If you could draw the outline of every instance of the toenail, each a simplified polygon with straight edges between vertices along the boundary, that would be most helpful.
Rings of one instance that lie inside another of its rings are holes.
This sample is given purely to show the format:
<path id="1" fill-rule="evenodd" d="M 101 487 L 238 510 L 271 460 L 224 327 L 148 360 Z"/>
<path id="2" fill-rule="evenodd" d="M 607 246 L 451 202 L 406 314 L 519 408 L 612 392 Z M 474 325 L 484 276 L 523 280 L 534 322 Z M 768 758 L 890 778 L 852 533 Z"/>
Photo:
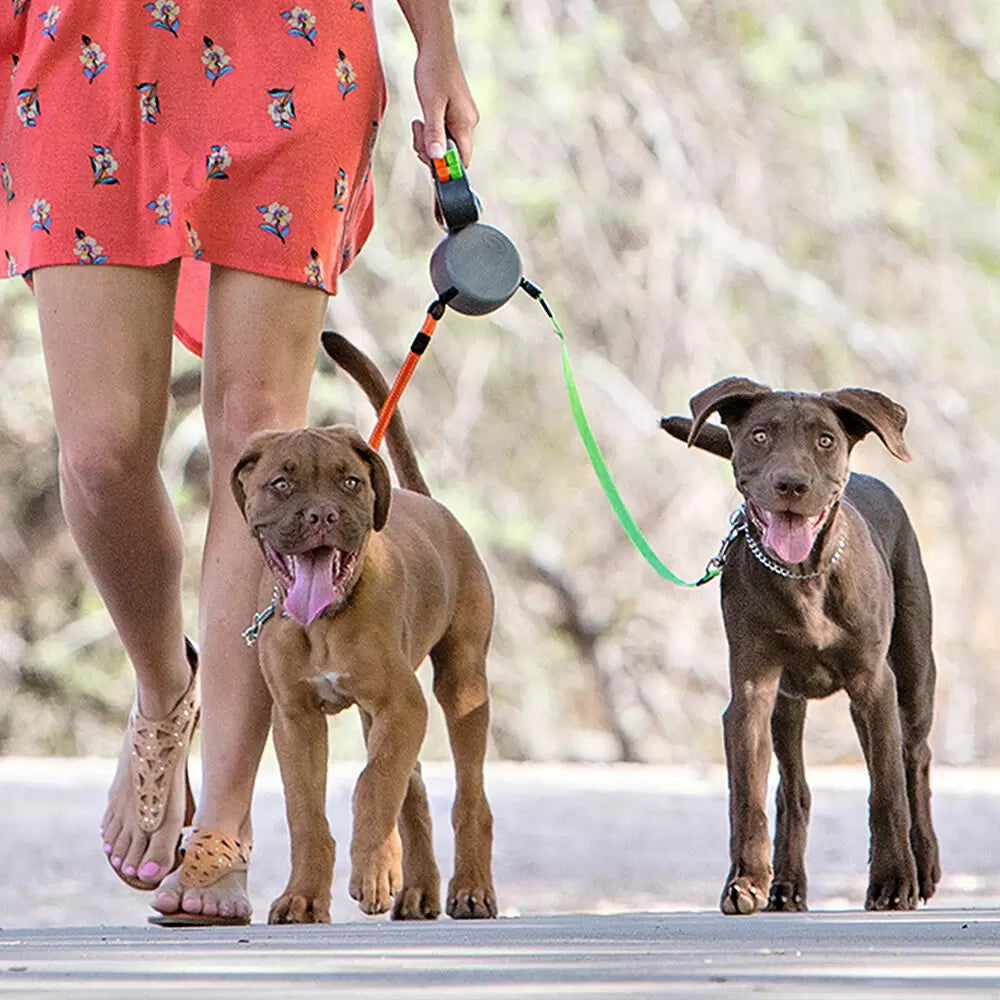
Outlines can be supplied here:
<path id="1" fill-rule="evenodd" d="M 156 877 L 160 872 L 160 866 L 157 862 L 148 861 L 139 869 L 138 873 L 141 878 L 148 880 Z"/>
<path id="2" fill-rule="evenodd" d="M 132 865 L 126 865 L 123 869 L 123 873 L 130 877 L 136 876 L 136 868 Z"/>
<path id="3" fill-rule="evenodd" d="M 122 863 L 122 859 L 120 857 L 114 856 L 111 861 L 112 866 L 116 869 L 120 869 Z"/>

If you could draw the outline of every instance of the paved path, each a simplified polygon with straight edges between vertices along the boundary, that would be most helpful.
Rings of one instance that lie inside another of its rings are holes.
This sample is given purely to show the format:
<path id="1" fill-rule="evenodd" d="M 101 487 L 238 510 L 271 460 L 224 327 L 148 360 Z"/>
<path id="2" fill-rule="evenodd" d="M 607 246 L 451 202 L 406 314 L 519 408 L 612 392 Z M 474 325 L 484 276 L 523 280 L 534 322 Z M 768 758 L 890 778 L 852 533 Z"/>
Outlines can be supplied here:
<path id="1" fill-rule="evenodd" d="M 494 764 L 489 768 L 489 791 L 496 818 L 496 882 L 504 918 L 494 922 L 414 925 L 361 916 L 347 897 L 343 867 L 334 881 L 334 926 L 171 931 L 145 926 L 146 900 L 118 883 L 105 866 L 96 831 L 113 762 L 3 759 L 0 770 L 0 995 L 143 996 L 182 990 L 203 995 L 329 996 L 334 986 L 346 997 L 408 997 L 427 985 L 443 996 L 511 997 L 560 996 L 702 996 L 749 992 L 798 997 L 970 996 L 1000 998 L 1000 773 L 937 769 L 934 804 L 946 875 L 932 905 L 915 914 L 875 915 L 862 912 L 867 836 L 865 777 L 855 769 L 813 770 L 814 813 L 808 858 L 812 914 L 724 918 L 714 910 L 726 865 L 725 779 L 721 771 L 650 767 L 576 767 Z M 255 812 L 256 836 L 252 890 L 258 915 L 281 889 L 288 868 L 281 791 L 273 766 L 263 770 Z M 450 769 L 430 764 L 426 771 L 442 870 L 449 870 Z M 337 765 L 331 770 L 329 811 L 335 836 L 347 844 L 350 792 L 358 768 Z"/>

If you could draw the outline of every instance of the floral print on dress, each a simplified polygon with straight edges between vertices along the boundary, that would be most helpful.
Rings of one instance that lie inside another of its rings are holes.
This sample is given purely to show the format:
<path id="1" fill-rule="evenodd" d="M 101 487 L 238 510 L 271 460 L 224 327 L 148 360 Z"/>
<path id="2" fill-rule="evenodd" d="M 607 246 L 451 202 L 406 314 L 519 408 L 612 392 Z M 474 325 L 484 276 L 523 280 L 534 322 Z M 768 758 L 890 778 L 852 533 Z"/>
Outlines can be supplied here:
<path id="1" fill-rule="evenodd" d="M 290 35 L 304 38 L 310 45 L 314 45 L 317 34 L 316 25 L 316 17 L 310 9 L 295 5 L 291 10 L 282 11 L 281 17 L 290 23 L 286 31 Z"/>
<path id="2" fill-rule="evenodd" d="M 144 9 L 150 12 L 152 27 L 169 31 L 174 37 L 178 36 L 180 9 L 180 5 L 174 0 L 154 0 L 143 5 Z"/>
<path id="3" fill-rule="evenodd" d="M 95 238 L 86 234 L 82 229 L 76 227 L 73 251 L 78 259 L 78 264 L 102 264 L 107 262 L 108 258 L 102 245 L 98 244 Z"/>
<path id="4" fill-rule="evenodd" d="M 203 36 L 203 52 L 201 61 L 205 67 L 205 75 L 211 82 L 213 87 L 220 78 L 235 70 L 231 57 L 227 54 L 222 46 L 218 45 L 208 36 Z"/>
<path id="5" fill-rule="evenodd" d="M 189 221 L 185 221 L 188 243 L 192 250 L 194 259 L 201 259 L 203 252 L 201 241 L 196 230 L 194 229 Z"/>
<path id="6" fill-rule="evenodd" d="M 13 188 L 13 182 L 7 162 L 0 162 L 0 181 L 2 184 L 5 196 L 8 202 L 14 199 L 15 195 Z"/>
<path id="7" fill-rule="evenodd" d="M 27 89 L 22 89 L 17 92 L 17 114 L 19 119 L 24 127 L 35 127 L 40 113 L 40 107 L 38 97 L 38 87 Z"/>
<path id="8" fill-rule="evenodd" d="M 267 205 L 258 205 L 256 210 L 264 216 L 259 228 L 278 237 L 283 244 L 290 231 L 290 225 L 293 215 L 288 206 L 275 201 Z"/>
<path id="9" fill-rule="evenodd" d="M 98 43 L 94 42 L 89 36 L 84 34 L 81 38 L 82 42 L 80 60 L 83 66 L 83 71 L 89 83 L 93 83 L 99 74 L 105 71 L 108 65 L 106 55 Z"/>
<path id="10" fill-rule="evenodd" d="M 29 0 L 13 0 L 13 17 L 15 18 L 21 14 L 27 7 Z"/>
<path id="11" fill-rule="evenodd" d="M 337 175 L 335 179 L 333 209 L 343 212 L 345 207 L 345 202 L 348 189 L 348 173 L 342 168 L 338 168 Z"/>
<path id="12" fill-rule="evenodd" d="M 61 13 L 60 9 L 57 5 L 53 5 L 43 12 L 39 16 L 43 24 L 42 31 L 42 35 L 54 41 L 56 36 L 56 31 L 59 17 Z"/>
<path id="13" fill-rule="evenodd" d="M 206 179 L 228 179 L 227 169 L 232 163 L 232 159 L 225 144 L 211 145 L 209 152 L 206 156 Z"/>
<path id="14" fill-rule="evenodd" d="M 338 79 L 338 88 L 345 99 L 347 95 L 358 87 L 357 78 L 351 63 L 346 57 L 344 52 L 338 49 L 337 75 Z"/>
<path id="15" fill-rule="evenodd" d="M 351 0 L 351 9 L 356 10 L 362 12 L 366 9 L 362 0 Z"/>
<path id="16" fill-rule="evenodd" d="M 172 207 L 171 198 L 168 193 L 162 193 L 153 200 L 146 204 L 147 209 L 152 211 L 157 215 L 156 224 L 169 226 L 172 222 Z"/>
<path id="17" fill-rule="evenodd" d="M 10 78 L 13 83 L 15 78 L 20 60 L 18 54 L 11 54 L 11 70 Z"/>
<path id="18" fill-rule="evenodd" d="M 271 88 L 267 92 L 271 100 L 268 106 L 268 113 L 273 122 L 275 127 L 291 129 L 291 122 L 296 118 L 293 100 L 293 88 Z"/>
<path id="19" fill-rule="evenodd" d="M 135 87 L 139 93 L 139 105 L 141 122 L 155 124 L 161 109 L 158 94 L 158 82 L 142 82 Z"/>
<path id="20" fill-rule="evenodd" d="M 304 267 L 307 285 L 321 289 L 325 289 L 325 284 L 323 278 L 323 264 L 318 252 L 315 248 L 310 248 L 310 260 Z"/>
<path id="21" fill-rule="evenodd" d="M 115 175 L 119 168 L 119 163 L 114 157 L 110 147 L 94 144 L 92 148 L 92 153 L 90 160 L 92 168 L 94 185 L 107 185 L 120 183 Z"/>
<path id="22" fill-rule="evenodd" d="M 8 277 L 13 278 L 18 276 L 19 272 L 15 260 L 8 250 L 4 249 L 7 265 L 7 271 Z"/>
<path id="23" fill-rule="evenodd" d="M 48 235 L 51 235 L 51 204 L 45 198 L 36 198 L 29 208 L 29 213 L 32 219 L 32 229 L 41 231 Z"/>

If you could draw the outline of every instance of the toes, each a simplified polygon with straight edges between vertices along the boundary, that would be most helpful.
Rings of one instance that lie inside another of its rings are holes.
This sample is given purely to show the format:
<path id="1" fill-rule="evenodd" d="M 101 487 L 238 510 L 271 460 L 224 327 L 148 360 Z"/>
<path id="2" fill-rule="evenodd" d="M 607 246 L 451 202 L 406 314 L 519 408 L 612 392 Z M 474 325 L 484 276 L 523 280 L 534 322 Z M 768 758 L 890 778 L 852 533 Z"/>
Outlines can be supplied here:
<path id="1" fill-rule="evenodd" d="M 730 882 L 723 894 L 720 904 L 721 911 L 727 915 L 748 915 L 759 911 L 766 902 L 765 894 L 761 889 L 747 878 L 741 877 Z"/>
<path id="2" fill-rule="evenodd" d="M 432 893 L 420 887 L 404 887 L 396 896 L 391 914 L 391 920 L 427 920 L 436 919 L 440 912 L 440 904 L 436 897 L 437 893 Z"/>
<path id="3" fill-rule="evenodd" d="M 449 916 L 454 919 L 484 919 L 495 918 L 498 913 L 495 894 L 491 886 L 477 889 L 466 889 L 453 887 L 449 889 L 446 911 Z"/>

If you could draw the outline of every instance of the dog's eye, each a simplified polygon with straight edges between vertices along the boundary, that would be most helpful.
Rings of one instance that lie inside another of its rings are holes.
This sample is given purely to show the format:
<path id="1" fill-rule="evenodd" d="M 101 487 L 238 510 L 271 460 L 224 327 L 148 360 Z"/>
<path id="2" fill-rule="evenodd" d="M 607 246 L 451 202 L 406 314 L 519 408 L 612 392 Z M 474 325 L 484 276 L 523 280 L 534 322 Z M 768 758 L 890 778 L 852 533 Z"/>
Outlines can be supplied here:
<path id="1" fill-rule="evenodd" d="M 291 488 L 291 483 L 286 477 L 277 477 L 269 483 L 270 488 L 279 493 L 287 493 Z"/>
<path id="2" fill-rule="evenodd" d="M 832 448 L 835 442 L 833 435 L 829 433 L 821 433 L 818 439 L 818 446 L 824 450 Z"/>
<path id="3" fill-rule="evenodd" d="M 346 477 L 344 480 L 344 484 L 345 488 L 351 491 L 357 490 L 361 484 L 360 478 L 352 475 Z"/>
<path id="4" fill-rule="evenodd" d="M 753 430 L 751 437 L 754 443 L 761 445 L 766 443 L 768 439 L 768 435 L 766 431 L 762 429 Z"/>

